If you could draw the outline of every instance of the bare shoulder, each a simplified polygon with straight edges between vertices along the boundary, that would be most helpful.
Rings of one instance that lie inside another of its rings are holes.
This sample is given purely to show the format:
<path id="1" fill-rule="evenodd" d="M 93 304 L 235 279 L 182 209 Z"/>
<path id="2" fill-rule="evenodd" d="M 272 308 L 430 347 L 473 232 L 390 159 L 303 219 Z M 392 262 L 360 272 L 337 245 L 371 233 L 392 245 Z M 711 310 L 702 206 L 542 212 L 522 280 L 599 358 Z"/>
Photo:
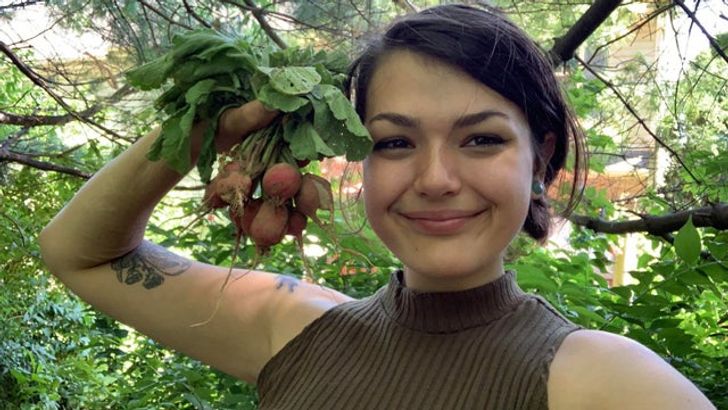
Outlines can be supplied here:
<path id="1" fill-rule="evenodd" d="M 549 408 L 557 410 L 570 409 L 618 409 L 622 410 L 635 409 L 688 409 L 695 410 L 715 408 L 696 386 L 655 353 L 638 343 L 625 337 L 601 331 L 584 330 L 571 333 L 561 345 L 551 365 L 548 386 Z"/>
<path id="2" fill-rule="evenodd" d="M 271 352 L 274 356 L 290 341 L 302 332 L 304 328 L 320 317 L 330 309 L 341 304 L 355 299 L 332 289 L 297 279 L 289 276 L 279 275 L 276 279 L 277 298 L 274 302 L 271 322 L 277 324 L 271 335 Z"/>

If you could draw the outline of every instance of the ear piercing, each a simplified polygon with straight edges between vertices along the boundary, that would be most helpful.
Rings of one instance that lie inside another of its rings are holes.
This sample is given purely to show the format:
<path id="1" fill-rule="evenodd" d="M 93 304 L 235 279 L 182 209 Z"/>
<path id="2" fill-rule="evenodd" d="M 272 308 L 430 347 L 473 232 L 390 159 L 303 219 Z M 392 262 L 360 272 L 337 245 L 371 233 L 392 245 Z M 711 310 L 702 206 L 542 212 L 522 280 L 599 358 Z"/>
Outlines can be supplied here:
<path id="1" fill-rule="evenodd" d="M 543 182 L 538 180 L 534 180 L 532 184 L 532 193 L 539 196 L 543 194 L 545 190 L 545 187 Z"/>

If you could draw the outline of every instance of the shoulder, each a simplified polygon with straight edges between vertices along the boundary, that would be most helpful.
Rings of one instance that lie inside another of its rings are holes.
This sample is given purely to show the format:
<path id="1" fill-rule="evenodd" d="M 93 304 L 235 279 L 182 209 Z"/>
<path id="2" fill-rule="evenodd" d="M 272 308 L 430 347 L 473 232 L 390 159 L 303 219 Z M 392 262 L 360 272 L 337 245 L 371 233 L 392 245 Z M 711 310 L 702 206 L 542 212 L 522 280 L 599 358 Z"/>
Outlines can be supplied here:
<path id="1" fill-rule="evenodd" d="M 625 410 L 632 409 L 714 409 L 705 396 L 686 378 L 656 354 L 642 345 L 625 337 L 601 331 L 581 330 L 572 333 L 566 337 L 559 349 L 551 365 L 548 383 L 549 408 L 557 410 L 564 409 L 596 408 Z"/>
<path id="2" fill-rule="evenodd" d="M 279 291 L 277 296 L 273 303 L 273 321 L 276 325 L 271 334 L 271 344 L 272 356 L 280 351 L 285 345 L 299 334 L 309 325 L 333 308 L 347 302 L 356 300 L 335 290 L 287 276 L 279 275 L 276 280 L 276 287 Z"/>

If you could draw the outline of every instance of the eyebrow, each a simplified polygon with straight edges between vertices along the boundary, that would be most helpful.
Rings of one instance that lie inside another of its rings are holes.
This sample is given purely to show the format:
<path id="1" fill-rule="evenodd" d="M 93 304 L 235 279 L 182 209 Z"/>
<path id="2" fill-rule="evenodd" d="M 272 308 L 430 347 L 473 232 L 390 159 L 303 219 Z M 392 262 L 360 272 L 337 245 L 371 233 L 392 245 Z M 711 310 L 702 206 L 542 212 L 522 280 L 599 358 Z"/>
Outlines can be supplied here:
<path id="1" fill-rule="evenodd" d="M 465 115 L 458 118 L 453 124 L 453 128 L 461 128 L 471 126 L 487 120 L 492 117 L 510 118 L 505 113 L 494 110 L 486 110 L 479 112 Z M 388 112 L 384 112 L 376 115 L 368 121 L 370 124 L 376 121 L 380 121 L 385 120 L 402 127 L 413 128 L 419 127 L 421 123 L 420 120 L 412 117 L 401 114 Z"/>

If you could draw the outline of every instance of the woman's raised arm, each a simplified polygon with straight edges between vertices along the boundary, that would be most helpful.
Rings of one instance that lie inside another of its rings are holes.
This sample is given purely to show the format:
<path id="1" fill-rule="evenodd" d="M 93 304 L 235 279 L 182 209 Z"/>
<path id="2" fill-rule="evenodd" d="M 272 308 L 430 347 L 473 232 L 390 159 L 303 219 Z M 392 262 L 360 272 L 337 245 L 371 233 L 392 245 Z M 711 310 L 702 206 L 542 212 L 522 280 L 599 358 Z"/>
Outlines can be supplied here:
<path id="1" fill-rule="evenodd" d="M 75 293 L 98 309 L 135 328 L 164 344 L 242 379 L 253 382 L 265 362 L 291 337 L 330 307 L 348 298 L 330 290 L 302 283 L 283 287 L 280 276 L 264 272 L 236 270 L 233 275 L 246 277 L 231 284 L 225 291 L 220 308 L 209 323 L 201 326 L 191 326 L 210 317 L 219 299 L 221 287 L 229 268 L 208 265 L 186 259 L 162 247 L 143 240 L 146 226 L 154 207 L 182 177 L 162 162 L 151 162 L 145 156 L 159 132 L 152 132 L 141 139 L 95 174 L 39 235 L 42 256 L 50 271 Z M 219 151 L 226 150 L 252 131 L 268 124 L 277 114 L 266 110 L 259 102 L 253 102 L 227 112 L 222 118 L 216 144 Z M 195 161 L 202 136 L 200 126 L 193 132 L 192 155 Z"/>

